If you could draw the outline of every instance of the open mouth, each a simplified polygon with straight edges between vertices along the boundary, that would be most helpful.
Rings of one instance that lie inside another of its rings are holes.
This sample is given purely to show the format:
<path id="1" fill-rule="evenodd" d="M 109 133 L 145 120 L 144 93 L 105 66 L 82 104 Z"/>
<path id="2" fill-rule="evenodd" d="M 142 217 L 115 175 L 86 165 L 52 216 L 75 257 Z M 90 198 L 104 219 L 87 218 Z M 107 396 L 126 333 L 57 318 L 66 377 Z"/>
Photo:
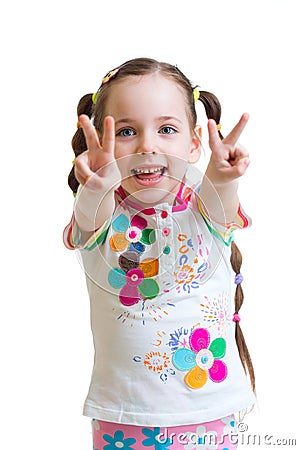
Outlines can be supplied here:
<path id="1" fill-rule="evenodd" d="M 131 170 L 131 173 L 135 176 L 136 180 L 142 184 L 153 184 L 160 181 L 166 170 L 166 166 L 153 166 L 149 167 L 145 167 L 135 168 Z"/>

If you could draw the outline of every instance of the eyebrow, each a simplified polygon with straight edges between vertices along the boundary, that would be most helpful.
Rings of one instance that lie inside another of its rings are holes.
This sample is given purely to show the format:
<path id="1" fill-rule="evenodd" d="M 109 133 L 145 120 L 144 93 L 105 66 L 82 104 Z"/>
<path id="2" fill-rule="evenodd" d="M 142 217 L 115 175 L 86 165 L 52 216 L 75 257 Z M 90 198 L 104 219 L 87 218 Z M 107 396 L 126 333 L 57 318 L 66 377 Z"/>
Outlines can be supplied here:
<path id="1" fill-rule="evenodd" d="M 170 116 L 165 115 L 161 116 L 160 116 L 155 119 L 158 122 L 162 121 L 166 121 L 173 120 L 181 124 L 182 122 L 182 121 L 174 116 Z M 115 121 L 115 124 L 118 125 L 121 123 L 133 123 L 138 122 L 135 120 L 130 118 L 125 117 Z"/>
<path id="2" fill-rule="evenodd" d="M 182 123 L 182 121 L 176 117 L 174 116 L 161 116 L 157 119 L 159 120 L 163 120 L 166 121 L 173 120 L 179 123 Z"/>

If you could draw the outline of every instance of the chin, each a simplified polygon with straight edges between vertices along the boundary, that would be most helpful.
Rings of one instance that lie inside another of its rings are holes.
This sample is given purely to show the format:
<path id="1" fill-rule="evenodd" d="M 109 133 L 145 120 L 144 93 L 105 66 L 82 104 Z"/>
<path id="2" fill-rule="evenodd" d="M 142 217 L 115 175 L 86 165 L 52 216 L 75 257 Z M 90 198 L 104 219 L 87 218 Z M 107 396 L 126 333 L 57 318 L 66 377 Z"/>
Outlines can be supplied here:
<path id="1" fill-rule="evenodd" d="M 151 206 L 155 204 L 161 203 L 166 201 L 166 199 L 170 194 L 169 192 L 159 188 L 144 188 L 146 189 L 139 190 L 131 194 L 138 202 L 141 202 L 145 204 L 149 204 L 149 206 Z"/>
<path id="2" fill-rule="evenodd" d="M 170 193 L 170 191 L 162 187 L 145 187 L 141 188 L 140 186 L 137 187 L 129 186 L 125 182 L 122 186 L 124 190 L 128 193 L 128 198 L 133 201 L 140 203 L 142 203 L 144 207 L 151 207 L 155 205 L 161 203 L 167 203 L 169 199 L 171 204 L 174 199 L 174 195 L 170 194 Z M 170 195 L 173 197 L 170 200 Z"/>

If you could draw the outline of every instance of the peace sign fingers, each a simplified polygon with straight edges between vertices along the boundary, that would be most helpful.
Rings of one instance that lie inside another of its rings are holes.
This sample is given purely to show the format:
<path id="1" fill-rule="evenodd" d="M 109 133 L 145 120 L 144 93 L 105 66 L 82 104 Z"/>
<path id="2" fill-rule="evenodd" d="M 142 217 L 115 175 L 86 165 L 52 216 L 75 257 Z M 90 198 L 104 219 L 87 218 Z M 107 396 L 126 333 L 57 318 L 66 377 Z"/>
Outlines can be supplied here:
<path id="1" fill-rule="evenodd" d="M 100 143 L 100 141 L 98 133 L 92 124 L 89 118 L 85 115 L 80 115 L 79 120 L 81 125 L 84 133 L 88 150 L 89 161 L 90 169 L 95 172 L 114 159 L 114 148 L 115 144 L 114 127 L 114 119 L 109 116 L 104 119 L 104 123 L 103 127 L 104 129 L 103 136 Z"/>
<path id="2" fill-rule="evenodd" d="M 102 141 L 101 143 L 102 151 L 108 155 L 110 155 L 113 157 L 114 153 L 115 141 L 115 125 L 113 117 L 109 116 L 106 116 L 104 120 L 104 129 Z"/>
<path id="3" fill-rule="evenodd" d="M 242 133 L 249 119 L 249 115 L 245 112 L 241 117 L 239 121 L 228 135 L 223 139 L 221 139 L 215 122 L 213 119 L 209 119 L 208 123 L 209 143 L 212 153 L 209 171 L 213 178 L 219 182 L 227 182 L 235 179 L 244 174 L 249 164 L 249 159 L 247 151 L 237 142 Z"/>
<path id="4" fill-rule="evenodd" d="M 80 124 L 84 133 L 88 150 L 77 157 L 75 161 L 75 175 L 81 185 L 84 185 L 91 189 L 102 189 L 104 185 L 108 182 L 108 171 L 112 176 L 115 171 L 117 179 L 118 177 L 114 155 L 115 139 L 115 129 L 113 117 L 108 116 L 104 119 L 103 130 L 103 134 L 101 137 L 92 124 L 88 116 L 82 114 L 79 118 Z"/>
<path id="5" fill-rule="evenodd" d="M 239 121 L 229 134 L 224 138 L 222 142 L 226 144 L 230 145 L 234 147 L 237 144 L 238 140 L 242 133 L 249 119 L 249 114 L 245 113 L 241 116 L 241 117 Z"/>
<path id="6" fill-rule="evenodd" d="M 83 130 L 85 136 L 87 147 L 90 152 L 94 152 L 99 150 L 100 148 L 100 144 L 97 132 L 96 131 L 91 122 L 91 121 L 87 115 L 83 114 L 79 116 L 79 122 Z"/>

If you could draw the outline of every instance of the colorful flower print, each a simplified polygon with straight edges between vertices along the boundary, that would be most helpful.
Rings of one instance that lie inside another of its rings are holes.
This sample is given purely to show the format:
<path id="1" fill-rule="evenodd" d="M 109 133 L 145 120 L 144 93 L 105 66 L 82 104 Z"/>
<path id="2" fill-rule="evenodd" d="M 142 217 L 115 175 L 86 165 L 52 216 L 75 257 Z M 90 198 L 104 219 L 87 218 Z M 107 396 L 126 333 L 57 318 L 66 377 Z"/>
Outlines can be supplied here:
<path id="1" fill-rule="evenodd" d="M 136 439 L 132 438 L 130 438 L 124 439 L 124 433 L 120 430 L 119 430 L 115 432 L 114 436 L 109 436 L 111 435 L 105 434 L 104 433 L 103 438 L 108 444 L 103 447 L 103 449 L 108 450 L 113 450 L 122 448 L 124 450 L 134 450 L 132 449 L 134 448 L 130 446 L 136 443 Z"/>
<path id="2" fill-rule="evenodd" d="M 178 262 L 179 264 L 174 272 L 174 277 L 177 284 L 176 288 L 178 292 L 184 291 L 189 294 L 191 291 L 191 289 L 196 289 L 200 288 L 202 278 L 205 276 L 206 271 L 209 267 L 209 263 L 202 258 L 199 262 L 199 258 L 193 254 L 190 260 L 187 254 L 182 254 L 179 258 Z"/>
<path id="3" fill-rule="evenodd" d="M 153 299 L 159 294 L 159 285 L 153 278 L 147 278 L 147 272 L 146 276 L 140 267 L 147 266 L 147 264 L 144 260 L 143 263 L 138 267 L 126 271 L 119 268 L 115 268 L 111 269 L 108 275 L 108 280 L 111 286 L 115 288 L 121 289 L 119 296 L 120 302 L 125 306 L 131 306 L 142 300 Z M 154 274 L 156 264 L 151 262 L 155 261 L 149 259 L 148 263 L 152 268 Z"/>
<path id="4" fill-rule="evenodd" d="M 214 450 L 218 448 L 218 437 L 216 431 L 207 431 L 205 426 L 201 425 L 197 427 L 196 432 L 190 432 L 184 433 L 189 442 L 188 444 L 184 445 L 184 450 Z"/>
<path id="5" fill-rule="evenodd" d="M 227 376 L 227 365 L 220 359 L 225 356 L 226 348 L 226 342 L 224 338 L 216 338 L 210 344 L 210 333 L 205 328 L 197 328 L 191 333 L 189 341 L 190 348 L 179 348 L 173 355 L 172 363 L 178 370 L 187 371 L 184 380 L 187 386 L 193 389 L 198 389 L 206 384 L 208 377 L 214 382 L 218 383 L 223 381 Z"/>
<path id="6" fill-rule="evenodd" d="M 232 315 L 229 295 L 225 291 L 217 296 L 212 298 L 204 297 L 205 302 L 200 303 L 201 311 L 203 313 L 202 317 L 203 321 L 207 324 L 207 328 L 213 327 L 217 329 L 218 335 L 222 337 L 226 337 L 228 327 L 231 325 L 232 319 Z"/>
<path id="7" fill-rule="evenodd" d="M 175 278 L 175 282 L 180 284 L 187 283 L 191 283 L 194 278 L 195 277 L 193 268 L 189 265 L 188 264 L 184 264 L 184 265 L 178 267 L 177 269 L 178 270 L 174 272 Z"/>
<path id="8" fill-rule="evenodd" d="M 225 416 L 222 420 L 221 418 L 221 422 L 223 422 L 225 426 L 224 427 L 223 434 L 228 434 L 229 436 L 232 432 L 236 433 L 236 423 L 233 415 L 230 416 L 226 417 Z"/>
<path id="9" fill-rule="evenodd" d="M 170 334 L 170 339 L 168 343 L 166 344 L 169 346 L 172 353 L 174 352 L 180 348 L 187 348 L 189 345 L 188 337 L 190 334 L 191 330 L 180 327 L 180 328 L 171 333 Z"/>
<path id="10" fill-rule="evenodd" d="M 169 366 L 170 362 L 170 358 L 166 353 L 166 352 L 162 353 L 158 351 L 151 351 L 148 353 L 146 353 L 144 361 L 144 365 L 150 370 L 151 370 L 156 373 L 160 373 Z"/>
<path id="11" fill-rule="evenodd" d="M 142 441 L 143 446 L 146 447 L 154 447 L 155 450 L 169 450 L 169 446 L 173 444 L 169 438 L 166 439 L 161 432 L 161 429 L 158 427 L 156 427 L 152 429 L 150 428 L 144 428 L 142 429 L 142 433 L 146 436 L 148 436 L 148 438 Z"/>
<path id="12" fill-rule="evenodd" d="M 155 230 L 147 228 L 147 220 L 140 216 L 136 215 L 131 218 L 131 221 L 129 221 L 128 217 L 121 213 L 112 223 L 113 230 L 118 232 L 111 236 L 110 241 L 110 246 L 113 250 L 117 252 L 121 252 L 127 250 L 132 250 L 138 253 L 143 253 L 145 250 L 145 245 L 150 245 L 154 243 L 156 239 Z"/>
<path id="13" fill-rule="evenodd" d="M 149 351 L 143 356 L 139 356 L 137 355 L 132 358 L 135 363 L 142 363 L 144 366 L 144 368 L 159 376 L 159 378 L 164 384 L 168 381 L 170 377 L 175 375 L 176 373 L 174 369 L 171 365 L 171 358 L 166 352 L 154 351 Z"/>

